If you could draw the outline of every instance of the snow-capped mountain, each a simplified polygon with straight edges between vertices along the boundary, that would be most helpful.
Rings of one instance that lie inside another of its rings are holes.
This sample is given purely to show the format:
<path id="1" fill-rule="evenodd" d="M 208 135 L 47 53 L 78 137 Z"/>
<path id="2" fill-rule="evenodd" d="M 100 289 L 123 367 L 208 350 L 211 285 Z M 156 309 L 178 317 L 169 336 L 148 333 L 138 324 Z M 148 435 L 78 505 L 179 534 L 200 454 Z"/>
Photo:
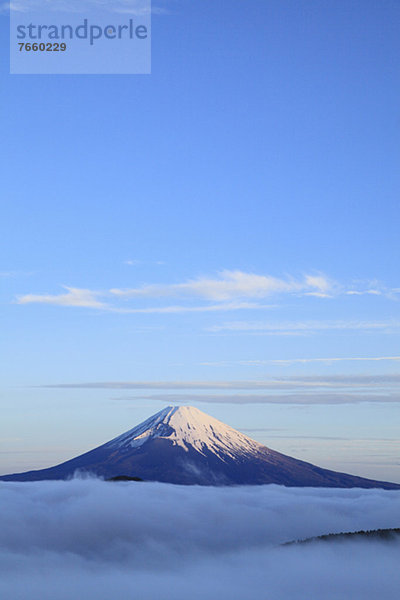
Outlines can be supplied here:
<path id="1" fill-rule="evenodd" d="M 266 447 L 194 407 L 184 406 L 182 407 L 168 407 L 136 427 L 111 441 L 108 445 L 118 448 L 133 448 L 142 446 L 145 442 L 151 439 L 162 438 L 167 439 L 175 446 L 181 447 L 187 452 L 194 449 L 205 457 L 209 451 L 224 461 L 226 457 L 235 458 L 239 454 L 246 454 L 250 457 L 260 448 Z"/>
<path id="2" fill-rule="evenodd" d="M 366 479 L 321 468 L 274 451 L 192 406 L 178 407 L 168 407 L 154 415 L 139 425 L 99 447 L 62 464 L 46 469 L 2 476 L 0 480 L 17 481 L 26 481 L 70 478 L 76 473 L 90 473 L 107 479 L 119 476 L 139 477 L 144 480 L 186 484 L 214 485 L 257 484 L 272 483 L 289 486 L 350 487 L 400 489 L 400 485 Z"/>

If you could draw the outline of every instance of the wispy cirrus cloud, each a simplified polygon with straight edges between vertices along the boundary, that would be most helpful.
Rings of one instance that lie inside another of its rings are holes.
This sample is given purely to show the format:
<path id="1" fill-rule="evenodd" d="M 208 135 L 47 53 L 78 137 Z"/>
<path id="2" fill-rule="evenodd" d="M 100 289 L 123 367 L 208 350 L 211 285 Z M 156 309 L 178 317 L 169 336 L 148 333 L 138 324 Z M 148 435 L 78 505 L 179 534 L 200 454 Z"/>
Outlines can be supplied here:
<path id="1" fill-rule="evenodd" d="M 391 319 L 392 320 L 366 321 L 362 320 L 358 321 L 337 320 L 323 321 L 312 320 L 304 321 L 281 322 L 265 321 L 235 321 L 218 324 L 206 329 L 211 332 L 227 332 L 272 335 L 308 335 L 323 331 L 337 331 L 341 330 L 352 331 L 382 331 L 387 333 L 398 332 L 400 328 L 400 321 Z"/>
<path id="2" fill-rule="evenodd" d="M 336 297 L 347 293 L 346 288 L 323 274 L 306 274 L 300 277 L 289 276 L 279 277 L 236 270 L 223 270 L 212 276 L 201 276 L 176 283 L 146 283 L 129 288 L 113 288 L 101 291 L 69 286 L 63 286 L 67 291 L 61 294 L 25 294 L 16 298 L 19 304 L 41 303 L 61 306 L 91 308 L 111 312 L 131 314 L 157 313 L 162 314 L 263 309 L 271 308 L 271 304 L 262 303 L 267 299 L 273 298 L 294 297 L 301 298 L 314 297 L 323 299 Z M 296 324 L 287 328 L 288 332 L 307 330 L 307 324 Z M 269 326 L 269 331 L 277 330 L 277 325 Z M 178 303 L 169 303 L 172 298 L 178 299 Z M 314 321 L 314 327 L 322 327 Z M 332 328 L 345 327 L 338 324 Z"/>
<path id="3" fill-rule="evenodd" d="M 217 277 L 200 277 L 188 280 L 182 283 L 174 284 L 154 284 L 125 289 L 113 289 L 109 291 L 116 296 L 128 298 L 143 297 L 168 297 L 185 296 L 196 297 L 214 301 L 227 301 L 240 298 L 264 298 L 273 294 L 312 293 L 328 295 L 328 291 L 333 289 L 334 285 L 323 275 L 316 276 L 306 275 L 302 278 L 278 278 L 268 275 L 262 275 L 240 271 L 234 271 L 224 270 L 219 273 Z"/>
<path id="4" fill-rule="evenodd" d="M 145 260 L 139 259 L 128 259 L 122 262 L 126 265 L 129 266 L 134 266 L 153 265 L 162 266 L 166 264 L 165 261 L 160 260 L 152 261 Z"/>
<path id="5" fill-rule="evenodd" d="M 264 309 L 270 308 L 270 305 L 259 304 L 246 302 L 228 302 L 230 303 L 211 304 L 200 306 L 192 306 L 172 305 L 161 307 L 129 308 L 123 308 L 111 307 L 108 309 L 117 312 L 127 314 L 169 314 L 192 313 L 197 313 L 223 311 L 251 310 Z"/>
<path id="6" fill-rule="evenodd" d="M 197 312 L 267 308 L 264 304 L 258 302 L 267 297 L 280 294 L 325 293 L 329 286 L 328 280 L 322 276 L 315 277 L 307 275 L 299 280 L 291 277 L 282 279 L 266 275 L 224 270 L 215 277 L 199 277 L 179 283 L 167 284 L 146 284 L 132 288 L 124 289 L 114 288 L 109 290 L 97 291 L 67 286 L 63 286 L 67 291 L 61 294 L 28 294 L 17 297 L 18 304 L 42 303 L 62 306 L 92 308 L 124 313 L 166 313 Z M 177 298 L 189 303 L 185 305 L 142 306 L 137 303 L 151 299 L 159 301 L 166 298 Z M 136 305 L 125 306 L 127 301 L 136 302 Z M 194 301 L 202 301 L 201 305 L 192 305 Z"/>
<path id="7" fill-rule="evenodd" d="M 143 261 L 142 261 L 139 259 L 129 259 L 124 261 L 124 264 L 130 266 L 136 266 L 141 265 Z"/>
<path id="8" fill-rule="evenodd" d="M 0 271 L 0 278 L 14 278 L 25 277 L 29 277 L 35 274 L 35 272 L 33 271 L 29 271 L 9 270 L 2 270 L 4 271 Z"/>
<path id="9" fill-rule="evenodd" d="M 294 364 L 325 363 L 348 362 L 356 361 L 354 362 L 396 361 L 400 361 L 400 356 L 379 356 L 377 357 L 332 357 L 304 358 L 282 359 L 273 359 L 269 361 L 251 361 L 243 362 L 243 364 L 278 364 L 287 365 Z"/>
<path id="10" fill-rule="evenodd" d="M 374 295 L 379 296 L 383 294 L 384 293 L 380 290 L 376 289 L 369 289 L 365 290 L 349 290 L 345 292 L 348 295 L 356 295 L 360 296 L 365 295 Z"/>
<path id="11" fill-rule="evenodd" d="M 280 365 L 305 364 L 320 363 L 329 364 L 345 362 L 379 362 L 383 361 L 396 362 L 400 361 L 400 356 L 377 356 L 373 357 L 311 357 L 283 359 L 254 359 L 231 361 L 204 361 L 199 364 L 206 366 L 214 366 L 218 367 L 225 366 L 251 366 Z"/>
<path id="12" fill-rule="evenodd" d="M 100 300 L 99 297 L 105 297 L 106 293 L 79 288 L 74 288 L 67 286 L 63 286 L 67 293 L 53 295 L 47 294 L 29 294 L 17 297 L 17 304 L 44 304 L 65 307 L 88 308 L 123 314 L 171 314 L 212 312 L 221 311 L 230 311 L 269 308 L 269 306 L 246 302 L 234 302 L 214 304 L 210 304 L 199 306 L 188 306 L 176 305 L 129 308 L 120 306 L 111 305 L 110 303 Z"/>

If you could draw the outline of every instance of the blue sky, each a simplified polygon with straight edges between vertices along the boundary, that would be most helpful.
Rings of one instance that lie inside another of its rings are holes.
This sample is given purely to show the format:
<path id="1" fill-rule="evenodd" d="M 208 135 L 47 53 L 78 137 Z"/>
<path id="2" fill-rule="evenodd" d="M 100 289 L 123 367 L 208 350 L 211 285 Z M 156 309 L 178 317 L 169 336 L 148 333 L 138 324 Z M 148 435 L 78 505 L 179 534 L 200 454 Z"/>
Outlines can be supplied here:
<path id="1" fill-rule="evenodd" d="M 1 16 L 3 62 L 1 72 L 2 205 L 0 229 L 2 248 L 0 269 L 2 404 L 0 467 L 2 472 L 51 465 L 102 443 L 169 404 L 188 402 L 274 448 L 330 468 L 399 481 L 400 364 L 399 193 L 399 4 L 393 1 L 233 1 L 228 3 L 202 1 L 161 3 L 152 23 L 152 75 L 133 76 L 21 76 L 8 74 L 7 17 Z"/>

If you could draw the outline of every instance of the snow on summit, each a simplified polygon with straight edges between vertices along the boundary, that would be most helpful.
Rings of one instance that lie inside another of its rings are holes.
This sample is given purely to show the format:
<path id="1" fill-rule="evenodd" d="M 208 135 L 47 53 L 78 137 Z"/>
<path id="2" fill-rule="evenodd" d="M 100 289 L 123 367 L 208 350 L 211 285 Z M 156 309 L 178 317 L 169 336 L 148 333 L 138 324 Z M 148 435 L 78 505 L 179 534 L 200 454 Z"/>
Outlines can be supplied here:
<path id="1" fill-rule="evenodd" d="M 181 447 L 187 452 L 189 451 L 188 444 L 205 456 L 206 449 L 220 458 L 224 455 L 233 458 L 239 453 L 244 455 L 257 453 L 261 449 L 266 447 L 218 420 L 191 406 L 184 406 L 178 407 L 168 406 L 138 426 L 110 441 L 109 445 L 118 448 L 128 447 L 135 448 L 142 446 L 146 441 L 156 438 L 164 438 Z"/>

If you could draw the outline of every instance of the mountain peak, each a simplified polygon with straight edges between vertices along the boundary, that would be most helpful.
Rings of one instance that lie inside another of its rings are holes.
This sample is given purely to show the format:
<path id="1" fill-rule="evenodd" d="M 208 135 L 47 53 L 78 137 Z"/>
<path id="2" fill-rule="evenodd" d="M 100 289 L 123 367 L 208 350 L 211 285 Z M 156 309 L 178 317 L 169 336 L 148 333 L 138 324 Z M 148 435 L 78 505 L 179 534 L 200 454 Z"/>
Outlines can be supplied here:
<path id="1" fill-rule="evenodd" d="M 188 452 L 191 446 L 201 454 L 205 455 L 207 451 L 212 453 L 219 457 L 226 456 L 233 458 L 239 453 L 244 455 L 253 453 L 264 446 L 209 415 L 192 406 L 168 406 L 151 417 L 136 427 L 110 441 L 108 445 L 115 448 L 138 448 L 148 441 L 157 438 L 166 439 L 175 445 L 181 447 Z"/>

